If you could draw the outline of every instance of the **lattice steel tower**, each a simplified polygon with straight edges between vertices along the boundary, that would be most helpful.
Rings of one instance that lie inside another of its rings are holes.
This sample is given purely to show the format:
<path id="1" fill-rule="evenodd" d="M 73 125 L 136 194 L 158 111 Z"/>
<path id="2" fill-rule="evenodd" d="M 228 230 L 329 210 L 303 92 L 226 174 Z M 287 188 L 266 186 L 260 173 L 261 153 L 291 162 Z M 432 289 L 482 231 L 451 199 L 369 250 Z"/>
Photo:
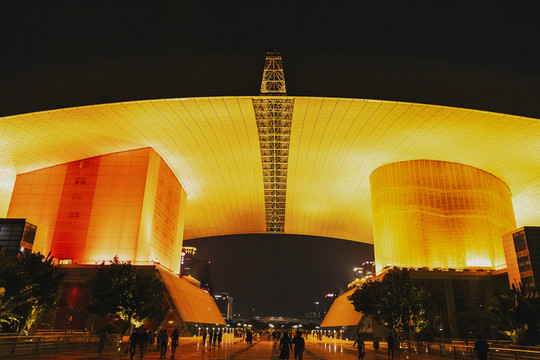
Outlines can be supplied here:
<path id="1" fill-rule="evenodd" d="M 262 161 L 265 201 L 266 232 L 284 232 L 285 218 L 287 175 L 288 158 L 294 99 L 286 98 L 286 91 L 282 60 L 280 53 L 268 52 L 266 57 L 260 92 L 261 97 L 252 98 L 258 130 Z"/>

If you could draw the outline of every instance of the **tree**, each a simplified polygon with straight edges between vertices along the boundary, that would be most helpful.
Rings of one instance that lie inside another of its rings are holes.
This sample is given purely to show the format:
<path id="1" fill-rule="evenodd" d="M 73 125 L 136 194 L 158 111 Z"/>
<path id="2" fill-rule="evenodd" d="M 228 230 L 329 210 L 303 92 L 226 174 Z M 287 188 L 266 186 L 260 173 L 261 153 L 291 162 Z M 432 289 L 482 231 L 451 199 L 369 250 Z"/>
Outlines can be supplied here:
<path id="1" fill-rule="evenodd" d="M 109 265 L 101 264 L 95 276 L 91 281 L 91 299 L 89 311 L 102 316 L 115 315 L 127 322 L 121 334 L 126 332 L 130 326 L 139 326 L 152 319 L 159 319 L 163 317 L 165 310 L 164 288 L 161 280 L 155 271 L 135 268 L 130 262 L 120 262 L 116 255 Z"/>
<path id="2" fill-rule="evenodd" d="M 2 330 L 13 332 L 23 331 L 27 333 L 34 331 L 40 320 L 44 314 L 60 305 L 58 301 L 60 288 L 63 277 L 58 268 L 53 263 L 53 258 L 49 256 L 46 257 L 39 253 L 20 253 L 18 257 L 0 255 L 0 288 L 2 289 L 0 297 L 0 314 L 2 326 Z"/>
<path id="3" fill-rule="evenodd" d="M 23 279 L 22 269 L 14 257 L 8 257 L 1 253 L 0 258 L 0 330 L 10 332 L 16 331 L 23 317 L 17 312 L 17 308 L 19 308 L 28 301 L 28 291 L 24 289 L 25 285 Z"/>
<path id="4" fill-rule="evenodd" d="M 539 340 L 540 303 L 540 299 L 538 291 L 534 288 L 520 283 L 517 287 L 513 284 L 510 290 L 495 294 L 490 307 L 495 323 L 499 330 L 509 337 L 514 344 L 529 345 L 536 345 Z"/>
<path id="5" fill-rule="evenodd" d="M 22 331 L 30 333 L 34 331 L 43 315 L 50 311 L 58 307 L 63 304 L 59 299 L 60 291 L 60 287 L 65 274 L 60 272 L 59 268 L 53 263 L 53 258 L 49 253 L 46 257 L 40 253 L 23 252 L 19 254 L 18 259 L 22 267 L 30 292 L 29 302 L 23 307 L 26 308 L 24 312 L 24 323 L 21 329 Z"/>
<path id="6" fill-rule="evenodd" d="M 395 329 L 406 337 L 410 337 L 413 333 L 417 333 L 428 324 L 424 317 L 425 313 L 423 303 L 425 296 L 425 292 L 410 279 L 410 272 L 406 269 L 401 269 L 395 268 L 388 271 L 381 281 L 370 281 L 365 283 L 348 298 L 354 306 L 356 311 L 361 311 L 368 315 L 373 315 L 375 320 L 389 328 Z"/>

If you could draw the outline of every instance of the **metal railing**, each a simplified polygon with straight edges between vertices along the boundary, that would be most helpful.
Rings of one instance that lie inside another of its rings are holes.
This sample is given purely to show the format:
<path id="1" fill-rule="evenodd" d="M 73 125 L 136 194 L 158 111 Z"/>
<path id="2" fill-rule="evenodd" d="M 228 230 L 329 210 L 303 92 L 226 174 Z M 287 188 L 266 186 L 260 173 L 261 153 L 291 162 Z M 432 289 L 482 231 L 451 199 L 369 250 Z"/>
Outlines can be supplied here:
<path id="1" fill-rule="evenodd" d="M 404 355 L 409 354 L 421 355 L 435 357 L 452 360 L 475 360 L 474 345 L 456 344 L 433 343 L 421 342 L 401 342 L 400 354 Z M 540 351 L 536 349 L 517 349 L 497 347 L 490 346 L 488 354 L 488 360 L 540 360 Z"/>
<path id="2" fill-rule="evenodd" d="M 82 334 L 51 334 L 30 336 L 18 335 L 4 335 L 0 336 L 0 357 L 24 354 L 47 352 L 59 352 L 84 347 L 97 347 L 98 337 L 95 335 L 80 333 Z M 118 335 L 109 335 L 107 346 L 118 344 L 120 339 Z"/>

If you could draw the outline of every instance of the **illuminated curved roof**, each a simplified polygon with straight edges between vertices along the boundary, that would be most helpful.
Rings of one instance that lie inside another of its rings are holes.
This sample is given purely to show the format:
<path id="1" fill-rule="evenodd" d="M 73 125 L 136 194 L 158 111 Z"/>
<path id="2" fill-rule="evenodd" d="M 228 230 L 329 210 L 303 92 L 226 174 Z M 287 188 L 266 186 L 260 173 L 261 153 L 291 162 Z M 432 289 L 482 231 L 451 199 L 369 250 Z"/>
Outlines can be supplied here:
<path id="1" fill-rule="evenodd" d="M 372 229 L 369 176 L 374 169 L 387 163 L 415 159 L 445 160 L 470 165 L 489 172 L 503 180 L 511 188 L 518 226 L 540 224 L 540 123 L 538 119 L 449 107 L 388 101 L 334 98 L 283 97 L 279 98 L 294 100 L 288 164 L 285 221 L 284 233 L 325 236 L 372 243 Z M 105 154 L 151 146 L 169 165 L 188 195 L 184 239 L 229 234 L 266 232 L 264 188 L 259 138 L 253 100 L 266 97 L 216 97 L 141 101 L 87 106 L 32 113 L 0 118 L 0 216 L 5 216 L 16 175 L 54 165 Z"/>

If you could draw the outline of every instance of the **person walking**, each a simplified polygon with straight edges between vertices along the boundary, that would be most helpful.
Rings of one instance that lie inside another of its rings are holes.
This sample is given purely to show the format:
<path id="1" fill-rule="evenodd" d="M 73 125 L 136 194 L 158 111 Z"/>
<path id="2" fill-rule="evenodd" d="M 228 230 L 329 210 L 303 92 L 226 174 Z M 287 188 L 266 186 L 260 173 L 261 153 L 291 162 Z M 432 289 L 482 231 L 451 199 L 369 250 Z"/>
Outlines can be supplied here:
<path id="1" fill-rule="evenodd" d="M 209 334 L 208 335 L 208 343 L 211 347 L 212 344 L 213 338 L 213 330 L 210 330 Z"/>
<path id="2" fill-rule="evenodd" d="M 486 360 L 489 349 L 489 345 L 483 340 L 481 335 L 478 335 L 478 339 L 475 343 L 474 348 L 474 353 L 475 353 L 478 360 Z"/>
<path id="3" fill-rule="evenodd" d="M 140 359 L 143 359 L 144 353 L 146 349 L 148 342 L 148 334 L 146 330 L 142 328 L 140 328 L 139 331 L 139 343 L 138 345 L 140 353 Z"/>
<path id="4" fill-rule="evenodd" d="M 130 359 L 132 360 L 134 357 L 140 338 L 140 335 L 137 329 L 134 329 L 131 334 L 129 338 L 129 342 L 128 346 Z"/>
<path id="5" fill-rule="evenodd" d="M 165 329 L 163 329 L 160 334 L 159 336 L 160 352 L 160 358 L 165 358 L 166 356 L 167 349 L 168 345 L 168 342 L 169 338 Z"/>
<path id="6" fill-rule="evenodd" d="M 174 358 L 176 349 L 178 347 L 179 341 L 179 334 L 177 329 L 175 329 L 172 334 L 171 337 L 171 358 Z"/>
<path id="7" fill-rule="evenodd" d="M 394 358 L 394 349 L 395 343 L 394 336 L 393 338 L 391 331 L 386 339 L 388 350 L 388 358 L 390 358 L 390 353 L 391 355 L 391 357 Z"/>
<path id="8" fill-rule="evenodd" d="M 363 339 L 360 333 L 359 332 L 354 343 L 353 344 L 353 349 L 356 344 L 357 344 L 358 350 L 358 357 L 359 359 L 363 359 L 365 355 L 365 344 Z"/>
<path id="9" fill-rule="evenodd" d="M 295 337 L 293 338 L 292 343 L 294 346 L 294 359 L 297 360 L 302 360 L 303 358 L 303 352 L 305 348 L 305 341 L 300 330 L 299 329 L 296 333 Z"/>
<path id="10" fill-rule="evenodd" d="M 246 337 L 245 339 L 246 343 L 251 344 L 252 344 L 253 335 L 251 331 L 248 329 L 246 333 Z"/>
<path id="11" fill-rule="evenodd" d="M 107 342 L 108 336 L 108 334 L 106 330 L 105 329 L 101 329 L 98 333 L 98 343 L 97 347 L 98 355 L 99 359 L 103 357 L 102 351 L 103 352 L 105 346 L 105 342 Z"/>
<path id="12" fill-rule="evenodd" d="M 292 348 L 291 340 L 289 336 L 288 332 L 284 332 L 282 338 L 281 336 L 280 345 L 280 354 L 278 358 L 279 359 L 289 359 L 290 353 L 290 351 Z"/>
<path id="13" fill-rule="evenodd" d="M 206 341 L 207 335 L 206 329 L 203 329 L 202 340 L 202 345 L 204 346 L 206 345 Z"/>
<path id="14" fill-rule="evenodd" d="M 220 330 L 217 335 L 218 339 L 217 341 L 218 345 L 219 347 L 222 341 L 222 337 L 223 335 L 221 330 Z"/>
<path id="15" fill-rule="evenodd" d="M 153 345 L 156 340 L 156 335 L 155 331 L 150 331 L 149 336 L 148 344 L 151 345 Z"/>

